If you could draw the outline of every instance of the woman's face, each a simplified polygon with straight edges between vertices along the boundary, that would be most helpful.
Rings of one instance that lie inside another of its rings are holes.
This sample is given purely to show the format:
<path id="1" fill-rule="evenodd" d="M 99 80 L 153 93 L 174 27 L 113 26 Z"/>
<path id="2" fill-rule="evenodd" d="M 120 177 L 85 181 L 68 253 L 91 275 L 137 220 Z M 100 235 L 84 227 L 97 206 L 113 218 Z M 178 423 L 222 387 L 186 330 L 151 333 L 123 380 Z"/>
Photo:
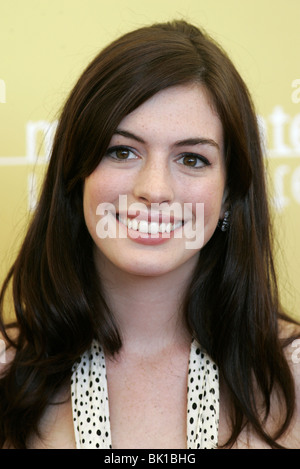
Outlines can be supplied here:
<path id="1" fill-rule="evenodd" d="M 224 214 L 225 171 L 223 149 L 223 131 L 220 119 L 210 104 L 204 88 L 199 85 L 183 85 L 168 88 L 159 92 L 123 119 L 113 135 L 106 154 L 92 174 L 84 182 L 84 213 L 86 224 L 95 244 L 98 261 L 132 274 L 148 276 L 160 275 L 182 268 L 193 269 L 202 246 L 206 244 L 215 231 L 218 221 Z"/>

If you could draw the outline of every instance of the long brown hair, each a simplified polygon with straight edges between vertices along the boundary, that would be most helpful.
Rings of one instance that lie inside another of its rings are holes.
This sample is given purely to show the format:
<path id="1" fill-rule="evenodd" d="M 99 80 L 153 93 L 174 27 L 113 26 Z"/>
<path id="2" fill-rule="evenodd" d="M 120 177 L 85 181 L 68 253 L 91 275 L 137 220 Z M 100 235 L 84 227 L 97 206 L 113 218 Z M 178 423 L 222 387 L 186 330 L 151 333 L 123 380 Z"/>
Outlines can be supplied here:
<path id="1" fill-rule="evenodd" d="M 58 389 L 70 379 L 72 366 L 96 337 L 109 355 L 116 353 L 122 345 L 118 330 L 100 289 L 93 258 L 93 244 L 83 218 L 82 189 L 84 180 L 98 165 L 118 124 L 123 118 L 157 92 L 167 87 L 189 83 L 199 83 L 206 87 L 223 124 L 228 197 L 231 209 L 230 230 L 225 233 L 218 229 L 200 253 L 199 262 L 184 302 L 188 327 L 215 361 L 228 388 L 233 406 L 231 437 L 228 442 L 229 446 L 235 441 L 245 423 L 249 422 L 259 435 L 273 447 L 278 447 L 275 441 L 287 428 L 294 410 L 294 389 L 293 380 L 278 338 L 278 318 L 280 311 L 272 256 L 270 222 L 264 176 L 263 159 L 255 112 L 245 84 L 224 51 L 199 29 L 183 21 L 176 21 L 142 28 L 125 35 L 104 49 L 85 70 L 67 100 L 60 117 L 49 165 L 38 205 L 18 256 L 5 281 L 1 293 L 2 333 L 6 335 L 3 313 L 4 296 L 11 283 L 19 337 L 14 341 L 6 338 L 15 349 L 15 357 L 0 380 L 0 446 L 9 445 L 15 448 L 25 448 L 30 435 L 38 431 L 39 419 Z M 265 433 L 257 409 L 257 392 L 263 399 L 266 417 L 270 410 L 270 393 L 276 387 L 281 391 L 285 409 L 285 417 L 274 437 Z"/>

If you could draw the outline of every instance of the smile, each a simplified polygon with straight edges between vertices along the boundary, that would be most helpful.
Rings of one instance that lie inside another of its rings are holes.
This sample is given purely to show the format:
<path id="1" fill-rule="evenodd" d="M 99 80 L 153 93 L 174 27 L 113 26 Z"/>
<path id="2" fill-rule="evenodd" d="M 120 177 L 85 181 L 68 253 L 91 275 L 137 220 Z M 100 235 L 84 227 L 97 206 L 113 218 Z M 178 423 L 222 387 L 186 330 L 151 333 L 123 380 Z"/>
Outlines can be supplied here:
<path id="1" fill-rule="evenodd" d="M 118 216 L 119 222 L 126 226 L 128 229 L 142 233 L 152 234 L 165 233 L 170 233 L 179 228 L 183 225 L 183 221 L 179 221 L 175 223 L 168 223 L 162 222 L 160 223 L 151 221 L 151 222 L 144 220 L 140 220 Z"/>

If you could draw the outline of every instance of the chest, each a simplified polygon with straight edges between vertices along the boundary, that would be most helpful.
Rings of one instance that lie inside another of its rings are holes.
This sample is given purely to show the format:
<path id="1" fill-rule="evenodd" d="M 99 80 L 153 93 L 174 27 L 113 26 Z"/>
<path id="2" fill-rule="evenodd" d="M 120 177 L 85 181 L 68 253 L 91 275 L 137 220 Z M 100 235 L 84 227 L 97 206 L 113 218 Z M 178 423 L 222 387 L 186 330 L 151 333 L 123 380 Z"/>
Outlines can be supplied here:
<path id="1" fill-rule="evenodd" d="M 216 446 L 218 437 L 219 397 L 218 373 L 215 365 L 204 352 L 202 352 L 194 340 L 190 347 L 151 356 L 138 352 L 137 354 L 123 354 L 116 358 L 106 357 L 98 344 L 94 343 L 92 349 L 83 355 L 79 364 L 75 367 L 71 382 L 71 395 L 75 437 L 77 448 L 186 448 L 212 448 Z"/>
<path id="2" fill-rule="evenodd" d="M 177 357 L 177 361 L 155 363 L 148 360 L 137 361 L 128 360 L 121 363 L 107 362 L 107 369 L 108 397 L 109 402 L 110 422 L 112 444 L 114 448 L 186 448 L 187 422 L 187 388 L 188 370 L 187 361 Z"/>

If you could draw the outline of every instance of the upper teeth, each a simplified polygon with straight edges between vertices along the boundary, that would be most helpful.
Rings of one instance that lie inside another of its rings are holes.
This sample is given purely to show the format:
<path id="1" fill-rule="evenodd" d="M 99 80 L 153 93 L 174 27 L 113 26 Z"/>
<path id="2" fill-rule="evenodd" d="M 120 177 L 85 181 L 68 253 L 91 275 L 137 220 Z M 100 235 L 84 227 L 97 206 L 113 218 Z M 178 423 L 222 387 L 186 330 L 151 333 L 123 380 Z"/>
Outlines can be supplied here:
<path id="1" fill-rule="evenodd" d="M 161 233 L 169 233 L 183 225 L 181 221 L 174 223 L 167 223 L 149 222 L 145 220 L 138 221 L 137 219 L 124 218 L 119 216 L 119 221 L 130 229 L 144 233 L 154 234 Z"/>

